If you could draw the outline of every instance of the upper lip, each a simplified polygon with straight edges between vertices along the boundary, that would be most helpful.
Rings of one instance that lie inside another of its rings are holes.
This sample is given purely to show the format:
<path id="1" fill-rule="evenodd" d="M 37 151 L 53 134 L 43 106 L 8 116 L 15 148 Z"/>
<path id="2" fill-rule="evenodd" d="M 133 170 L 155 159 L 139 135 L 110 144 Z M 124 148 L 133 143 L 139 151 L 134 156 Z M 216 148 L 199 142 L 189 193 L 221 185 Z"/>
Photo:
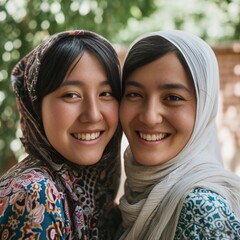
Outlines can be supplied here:
<path id="1" fill-rule="evenodd" d="M 91 130 L 93 129 L 89 130 L 85 129 L 83 130 L 81 130 L 77 131 L 79 130 L 73 131 L 71 132 L 74 133 L 81 133 L 85 134 L 89 133 L 102 132 L 103 130 L 104 129 L 99 129 Z"/>
<path id="2" fill-rule="evenodd" d="M 155 130 L 146 130 L 142 129 L 144 130 L 136 130 L 136 132 L 144 134 L 151 134 L 149 135 L 158 134 L 169 134 L 169 133 L 165 131 Z"/>

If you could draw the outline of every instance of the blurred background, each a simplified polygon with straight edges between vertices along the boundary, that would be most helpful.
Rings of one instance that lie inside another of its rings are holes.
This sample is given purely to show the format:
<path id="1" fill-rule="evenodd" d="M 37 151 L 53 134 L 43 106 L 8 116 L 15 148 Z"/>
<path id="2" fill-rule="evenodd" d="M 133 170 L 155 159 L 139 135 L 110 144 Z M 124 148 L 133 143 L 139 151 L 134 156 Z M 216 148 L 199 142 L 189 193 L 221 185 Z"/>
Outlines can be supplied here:
<path id="1" fill-rule="evenodd" d="M 221 93 L 217 123 L 220 143 L 225 165 L 230 170 L 240 175 L 240 0 L 136 0 L 71 0 L 67 1 L 59 0 L 0 0 L 0 175 L 7 171 L 12 165 L 23 158 L 24 152 L 19 138 L 21 134 L 19 127 L 19 117 L 14 96 L 11 88 L 10 79 L 11 70 L 17 61 L 50 35 L 60 31 L 76 29 L 86 29 L 94 31 L 108 38 L 114 44 L 122 63 L 130 42 L 144 32 L 168 29 L 182 29 L 193 33 L 206 40 L 213 48 L 219 61 L 221 84 Z M 125 136 L 123 140 L 122 153 L 127 145 Z"/>

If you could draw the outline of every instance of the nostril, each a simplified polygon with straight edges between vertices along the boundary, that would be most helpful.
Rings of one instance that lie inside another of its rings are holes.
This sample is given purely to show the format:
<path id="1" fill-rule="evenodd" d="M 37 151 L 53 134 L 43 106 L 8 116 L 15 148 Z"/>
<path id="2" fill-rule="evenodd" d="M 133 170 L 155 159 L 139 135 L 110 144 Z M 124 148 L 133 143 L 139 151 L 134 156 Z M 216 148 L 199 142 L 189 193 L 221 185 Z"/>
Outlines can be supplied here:
<path id="1" fill-rule="evenodd" d="M 90 107 L 86 108 L 83 112 L 82 111 L 79 117 L 80 119 L 80 121 L 85 122 L 92 122 L 90 123 L 101 121 L 103 118 L 101 111 L 96 107 Z"/>
<path id="2" fill-rule="evenodd" d="M 144 112 L 142 112 L 139 117 L 139 120 L 145 124 L 146 125 L 154 125 L 160 123 L 162 123 L 163 119 L 163 118 L 162 114 L 161 114 L 155 110 L 153 111 L 149 111 L 149 110 Z"/>

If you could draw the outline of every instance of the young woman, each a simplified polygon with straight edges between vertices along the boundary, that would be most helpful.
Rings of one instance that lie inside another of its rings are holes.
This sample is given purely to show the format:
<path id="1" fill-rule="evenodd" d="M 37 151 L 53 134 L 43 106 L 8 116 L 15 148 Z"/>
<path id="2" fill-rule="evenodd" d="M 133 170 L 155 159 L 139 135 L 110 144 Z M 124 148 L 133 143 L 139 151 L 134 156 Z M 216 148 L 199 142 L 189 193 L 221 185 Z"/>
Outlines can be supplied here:
<path id="1" fill-rule="evenodd" d="M 143 36 L 132 45 L 125 60 L 123 68 L 123 97 L 120 108 L 120 120 L 130 146 L 125 153 L 125 168 L 126 172 L 125 195 L 121 198 L 120 205 L 123 221 L 119 236 L 120 239 L 138 240 L 205 239 L 240 239 L 240 178 L 225 170 L 221 160 L 217 137 L 215 122 L 218 107 L 219 79 L 218 64 L 212 49 L 201 39 L 191 34 L 181 31 L 173 30 L 150 33 Z"/>
<path id="2" fill-rule="evenodd" d="M 12 79 L 20 114 L 21 127 L 23 134 L 22 141 L 28 155 L 25 159 L 8 171 L 0 180 L 0 239 L 112 239 L 120 219 L 114 201 L 119 184 L 120 168 L 120 159 L 119 150 L 122 132 L 118 121 L 118 109 L 121 96 L 120 85 L 120 69 L 118 57 L 111 44 L 104 38 L 92 32 L 80 30 L 57 33 L 52 36 L 33 50 L 17 64 L 12 73 Z"/>

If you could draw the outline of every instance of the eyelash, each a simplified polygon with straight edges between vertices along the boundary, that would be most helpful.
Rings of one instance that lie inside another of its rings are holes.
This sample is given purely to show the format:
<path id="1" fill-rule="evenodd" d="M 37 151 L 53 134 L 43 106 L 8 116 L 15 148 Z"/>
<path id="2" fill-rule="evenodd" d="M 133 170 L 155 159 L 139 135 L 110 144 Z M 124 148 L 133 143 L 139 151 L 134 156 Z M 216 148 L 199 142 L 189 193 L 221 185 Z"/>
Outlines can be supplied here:
<path id="1" fill-rule="evenodd" d="M 78 94 L 71 92 L 69 93 L 67 93 L 63 95 L 63 98 L 68 98 L 73 99 L 78 97 L 81 98 Z"/>
<path id="2" fill-rule="evenodd" d="M 100 96 L 108 97 L 112 97 L 113 96 L 112 92 L 108 91 L 110 92 L 107 91 L 102 93 L 101 92 Z"/>
<path id="3" fill-rule="evenodd" d="M 185 100 L 183 98 L 176 95 L 170 95 L 165 98 L 165 99 L 169 101 L 180 101 Z"/>
<path id="4" fill-rule="evenodd" d="M 143 96 L 139 93 L 135 92 L 129 92 L 131 91 L 127 92 L 124 94 L 126 98 L 134 98 L 141 97 Z"/>
<path id="5" fill-rule="evenodd" d="M 177 95 L 168 95 L 162 100 L 166 101 L 166 105 L 167 103 L 169 104 L 173 104 L 177 103 L 175 104 L 182 102 L 180 101 L 184 101 L 184 98 Z M 133 100 L 140 98 L 142 98 L 142 95 L 138 93 L 134 92 L 129 92 L 125 94 L 125 97 L 130 99 Z"/>
<path id="6" fill-rule="evenodd" d="M 179 96 L 175 95 L 169 95 L 164 99 L 174 100 L 179 101 L 179 100 L 183 100 L 183 98 Z M 142 96 L 138 93 L 134 92 L 128 92 L 130 93 L 126 93 L 125 96 L 128 97 L 140 97 Z M 178 100 L 176 100 L 177 98 Z"/>
<path id="7" fill-rule="evenodd" d="M 70 92 L 71 93 L 67 93 L 62 96 L 64 98 L 68 99 L 72 99 L 81 98 L 81 97 L 80 95 L 76 93 Z M 113 97 L 113 96 L 112 92 L 108 91 L 110 92 L 106 91 L 106 92 L 99 93 L 101 94 L 98 96 L 103 97 Z"/>

